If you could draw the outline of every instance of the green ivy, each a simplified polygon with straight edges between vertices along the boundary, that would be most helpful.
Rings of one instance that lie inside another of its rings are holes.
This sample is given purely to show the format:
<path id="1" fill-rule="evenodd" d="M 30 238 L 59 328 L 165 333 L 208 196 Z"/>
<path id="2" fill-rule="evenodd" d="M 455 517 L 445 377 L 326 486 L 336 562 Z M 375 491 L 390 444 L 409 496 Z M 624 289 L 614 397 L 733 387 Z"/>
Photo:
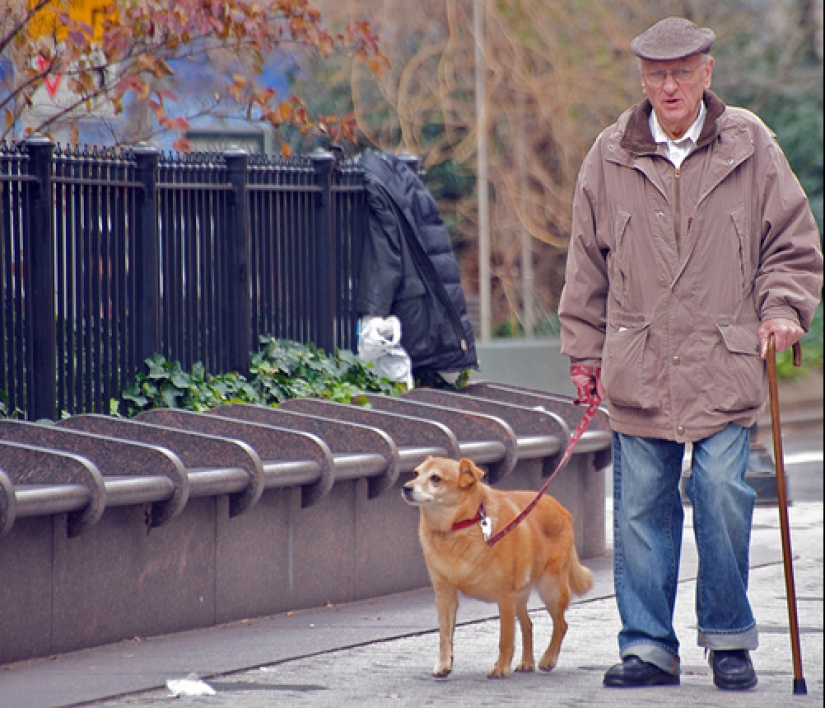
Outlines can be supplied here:
<path id="1" fill-rule="evenodd" d="M 134 382 L 124 390 L 120 401 L 113 401 L 109 410 L 132 417 L 145 410 L 156 408 L 175 408 L 198 411 L 204 411 L 223 404 L 246 403 L 273 405 L 292 398 L 314 397 L 348 403 L 363 403 L 366 393 L 398 395 L 405 390 L 405 386 L 377 376 L 371 366 L 351 352 L 339 351 L 333 356 L 312 344 L 305 345 L 264 335 L 260 339 L 260 348 L 252 354 L 249 379 L 239 373 L 207 374 L 202 363 L 196 363 L 190 371 L 185 371 L 177 361 L 168 361 L 158 353 L 145 360 L 146 370 L 138 373 Z"/>
<path id="2" fill-rule="evenodd" d="M 0 388 L 0 419 L 15 419 L 24 417 L 19 409 L 11 409 L 10 399 L 7 392 Z"/>

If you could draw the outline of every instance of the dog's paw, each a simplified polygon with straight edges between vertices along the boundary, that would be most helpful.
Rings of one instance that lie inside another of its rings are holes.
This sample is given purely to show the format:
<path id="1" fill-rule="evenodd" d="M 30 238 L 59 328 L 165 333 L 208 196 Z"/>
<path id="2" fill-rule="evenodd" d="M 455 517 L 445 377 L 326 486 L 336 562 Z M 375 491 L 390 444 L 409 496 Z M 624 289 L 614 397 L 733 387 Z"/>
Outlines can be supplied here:
<path id="1" fill-rule="evenodd" d="M 501 666 L 496 664 L 491 671 L 487 675 L 488 678 L 507 678 L 510 673 L 510 666 Z"/>
<path id="2" fill-rule="evenodd" d="M 535 663 L 532 661 L 529 662 L 525 661 L 520 662 L 515 668 L 515 672 L 531 672 L 535 671 Z"/>
<path id="3" fill-rule="evenodd" d="M 435 666 L 433 670 L 433 677 L 438 678 L 446 678 L 451 672 L 452 667 L 450 665 L 439 662 Z"/>
<path id="4" fill-rule="evenodd" d="M 550 671 L 556 666 L 558 655 L 548 656 L 547 655 L 543 656 L 539 664 L 539 668 L 543 671 Z"/>

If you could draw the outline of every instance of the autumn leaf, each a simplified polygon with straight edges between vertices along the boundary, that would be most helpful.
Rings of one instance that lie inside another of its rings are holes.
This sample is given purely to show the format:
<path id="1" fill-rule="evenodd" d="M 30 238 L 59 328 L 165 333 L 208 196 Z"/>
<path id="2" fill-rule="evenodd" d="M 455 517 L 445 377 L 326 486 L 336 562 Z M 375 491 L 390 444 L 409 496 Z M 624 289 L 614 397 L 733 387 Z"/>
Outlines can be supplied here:
<path id="1" fill-rule="evenodd" d="M 292 103 L 284 101 L 277 105 L 275 112 L 278 117 L 278 123 L 282 123 L 293 120 L 294 114 L 294 109 Z"/>
<path id="2" fill-rule="evenodd" d="M 188 138 L 182 137 L 174 141 L 173 145 L 173 149 L 182 152 L 187 152 L 191 150 L 192 144 Z"/>
<path id="3" fill-rule="evenodd" d="M 167 99 L 173 101 L 177 101 L 178 99 L 176 95 L 170 91 L 165 89 L 156 89 L 155 94 L 161 99 Z"/>

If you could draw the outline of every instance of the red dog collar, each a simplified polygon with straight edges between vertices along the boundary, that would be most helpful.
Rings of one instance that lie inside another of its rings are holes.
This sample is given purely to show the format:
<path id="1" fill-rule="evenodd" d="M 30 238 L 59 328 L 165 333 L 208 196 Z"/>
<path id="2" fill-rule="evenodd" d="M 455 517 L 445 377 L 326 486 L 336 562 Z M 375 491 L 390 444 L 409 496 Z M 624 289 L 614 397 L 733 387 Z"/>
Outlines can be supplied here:
<path id="1" fill-rule="evenodd" d="M 482 521 L 486 517 L 483 502 L 479 507 L 475 516 L 472 518 L 453 523 L 452 530 L 455 531 L 464 529 Z"/>

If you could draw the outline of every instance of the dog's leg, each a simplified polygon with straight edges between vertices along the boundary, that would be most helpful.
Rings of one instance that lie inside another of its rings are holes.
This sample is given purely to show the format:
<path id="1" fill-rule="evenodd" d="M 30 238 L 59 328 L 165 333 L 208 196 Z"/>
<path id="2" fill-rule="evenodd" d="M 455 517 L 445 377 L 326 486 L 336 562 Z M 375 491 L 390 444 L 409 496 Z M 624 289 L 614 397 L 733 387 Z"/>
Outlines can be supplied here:
<path id="1" fill-rule="evenodd" d="M 528 596 L 520 597 L 517 604 L 517 617 L 519 621 L 522 637 L 522 654 L 520 663 L 516 666 L 515 671 L 520 672 L 531 672 L 535 670 L 535 665 L 533 645 L 533 625 L 527 607 L 527 602 Z"/>
<path id="2" fill-rule="evenodd" d="M 498 603 L 500 616 L 500 628 L 499 657 L 491 672 L 488 674 L 488 678 L 503 678 L 509 676 L 514 652 L 516 608 L 516 597 L 512 594 L 502 596 Z"/>
<path id="3" fill-rule="evenodd" d="M 458 604 L 458 598 L 456 589 L 446 584 L 434 582 L 439 628 L 439 658 L 433 670 L 433 675 L 440 678 L 448 676 L 452 669 L 453 663 L 453 642 Z"/>
<path id="4" fill-rule="evenodd" d="M 570 600 L 570 591 L 566 584 L 562 586 L 552 577 L 545 575 L 538 586 L 539 593 L 552 619 L 553 625 L 551 640 L 539 663 L 539 668 L 548 671 L 554 668 L 557 662 L 562 642 L 568 627 L 564 615 Z"/>

